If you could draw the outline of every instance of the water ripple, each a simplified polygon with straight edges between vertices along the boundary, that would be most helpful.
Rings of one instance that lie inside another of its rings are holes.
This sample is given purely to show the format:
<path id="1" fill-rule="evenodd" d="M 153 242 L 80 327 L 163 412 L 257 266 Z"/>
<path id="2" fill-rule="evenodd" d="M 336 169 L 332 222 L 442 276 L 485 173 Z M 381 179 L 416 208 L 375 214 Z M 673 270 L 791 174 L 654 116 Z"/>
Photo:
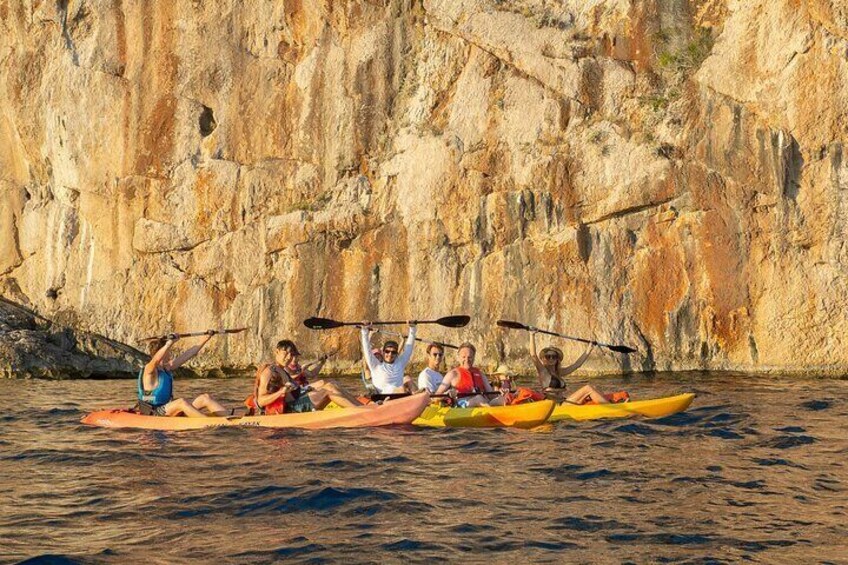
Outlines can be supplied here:
<path id="1" fill-rule="evenodd" d="M 0 382 L 0 413 L 4 430 L 0 443 L 0 562 L 62 563 L 191 562 L 254 563 L 288 562 L 325 563 L 467 561 L 505 563 L 616 562 L 631 563 L 842 562 L 846 509 L 848 434 L 844 434 L 848 383 L 831 381 L 822 400 L 820 382 L 695 374 L 666 377 L 633 377 L 609 383 L 609 388 L 627 388 L 638 398 L 696 389 L 700 394 L 688 412 L 660 419 L 556 424 L 537 434 L 520 430 L 418 429 L 407 426 L 388 429 L 315 431 L 222 429 L 180 434 L 93 429 L 78 424 L 83 410 L 128 404 L 131 381 L 29 382 L 29 395 L 13 395 L 17 383 Z M 231 403 L 243 397 L 246 380 L 179 382 L 181 396 L 210 390 Z"/>

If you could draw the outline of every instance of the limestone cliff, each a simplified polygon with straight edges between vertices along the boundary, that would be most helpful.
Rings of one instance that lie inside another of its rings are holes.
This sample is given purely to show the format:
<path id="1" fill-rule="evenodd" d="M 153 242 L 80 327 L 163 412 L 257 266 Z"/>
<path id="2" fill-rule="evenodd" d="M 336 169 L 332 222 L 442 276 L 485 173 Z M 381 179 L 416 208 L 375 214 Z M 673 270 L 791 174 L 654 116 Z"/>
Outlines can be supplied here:
<path id="1" fill-rule="evenodd" d="M 848 158 L 848 0 L 422 0 L 280 1 L 0 0 L 0 293 L 124 342 L 169 330 L 250 325 L 252 333 L 215 344 L 201 361 L 209 365 L 247 365 L 261 359 L 274 339 L 291 335 L 309 352 L 340 344 L 342 365 L 359 357 L 352 331 L 310 332 L 299 322 L 312 314 L 344 319 L 429 317 L 461 312 L 475 316 L 467 331 L 421 329 L 432 338 L 479 341 L 483 364 L 524 358 L 527 336 L 494 328 L 501 317 L 640 348 L 630 359 L 597 353 L 587 367 L 593 371 L 710 369 L 844 371 L 848 361 L 842 338 L 848 328 Z"/>

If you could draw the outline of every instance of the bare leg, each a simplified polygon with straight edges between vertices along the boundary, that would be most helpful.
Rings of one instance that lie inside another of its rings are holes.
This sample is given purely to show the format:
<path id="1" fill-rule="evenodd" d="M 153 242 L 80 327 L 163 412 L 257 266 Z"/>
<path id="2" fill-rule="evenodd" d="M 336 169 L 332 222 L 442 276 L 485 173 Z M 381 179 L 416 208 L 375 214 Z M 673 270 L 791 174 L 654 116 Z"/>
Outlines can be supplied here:
<path id="1" fill-rule="evenodd" d="M 308 393 L 309 398 L 313 405 L 316 410 L 321 410 L 325 408 L 329 403 L 331 399 L 330 395 L 327 391 L 323 390 L 313 390 Z"/>
<path id="2" fill-rule="evenodd" d="M 321 380 L 311 386 L 316 389 L 324 391 L 329 394 L 331 399 L 340 406 L 345 407 L 350 407 L 361 406 L 362 404 L 357 398 L 342 388 L 339 384 L 334 381 L 325 381 Z"/>
<path id="3" fill-rule="evenodd" d="M 593 387 L 587 384 L 580 388 L 566 399 L 567 402 L 575 404 L 581 404 L 586 401 L 587 397 L 599 404 L 605 404 L 609 403 L 607 399 Z"/>
<path id="4" fill-rule="evenodd" d="M 227 416 L 229 413 L 226 408 L 216 401 L 208 394 L 205 393 L 198 396 L 192 403 L 193 406 L 198 409 L 206 409 L 211 414 L 217 416 Z"/>
<path id="5" fill-rule="evenodd" d="M 173 400 L 166 405 L 165 406 L 165 415 L 171 417 L 183 414 L 188 417 L 205 417 L 205 415 L 189 403 L 183 398 Z"/>
<path id="6" fill-rule="evenodd" d="M 481 395 L 477 395 L 466 399 L 467 401 L 466 406 L 470 408 L 473 407 L 486 406 L 490 406 L 485 396 Z"/>
<path id="7" fill-rule="evenodd" d="M 497 397 L 491 398 L 487 401 L 490 406 L 504 406 L 506 402 L 506 397 L 502 395 Z"/>

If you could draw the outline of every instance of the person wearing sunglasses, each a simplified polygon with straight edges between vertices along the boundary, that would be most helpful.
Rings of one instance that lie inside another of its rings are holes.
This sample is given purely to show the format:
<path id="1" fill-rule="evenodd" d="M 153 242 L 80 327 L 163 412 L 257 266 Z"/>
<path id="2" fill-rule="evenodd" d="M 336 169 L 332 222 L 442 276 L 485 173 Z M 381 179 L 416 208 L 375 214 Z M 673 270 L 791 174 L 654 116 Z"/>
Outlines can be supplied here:
<path id="1" fill-rule="evenodd" d="M 430 343 L 427 348 L 427 366 L 420 373 L 418 377 L 418 390 L 426 390 L 432 394 L 436 391 L 442 382 L 444 377 L 439 371 L 444 360 L 444 347 L 436 343 Z"/>
<path id="2" fill-rule="evenodd" d="M 585 362 L 594 349 L 594 345 L 590 344 L 581 356 L 573 363 L 566 367 L 561 367 L 564 355 L 561 350 L 555 347 L 546 347 L 537 354 L 536 333 L 536 328 L 530 327 L 530 353 L 537 372 L 538 381 L 541 387 L 547 391 L 566 389 L 565 377 L 580 368 Z M 588 383 L 566 398 L 567 403 L 582 404 L 589 399 L 599 404 L 609 403 L 606 397 Z"/>
<path id="3" fill-rule="evenodd" d="M 372 330 L 370 322 L 364 321 L 361 327 L 361 343 L 364 357 L 371 376 L 371 382 L 380 394 L 389 394 L 407 391 L 412 392 L 411 378 L 404 374 L 406 367 L 411 359 L 414 347 L 416 330 L 416 321 L 408 321 L 409 331 L 402 353 L 399 349 L 398 341 L 390 340 L 385 341 L 382 348 L 382 360 L 378 359 L 371 350 L 370 335 Z"/>
<path id="4" fill-rule="evenodd" d="M 494 392 L 486 376 L 481 370 L 474 365 L 476 354 L 476 349 L 473 344 L 467 342 L 460 345 L 457 355 L 458 366 L 447 373 L 435 394 L 443 394 L 453 389 L 458 395 L 457 407 L 498 406 L 506 404 L 504 395 L 492 397 L 484 393 Z"/>

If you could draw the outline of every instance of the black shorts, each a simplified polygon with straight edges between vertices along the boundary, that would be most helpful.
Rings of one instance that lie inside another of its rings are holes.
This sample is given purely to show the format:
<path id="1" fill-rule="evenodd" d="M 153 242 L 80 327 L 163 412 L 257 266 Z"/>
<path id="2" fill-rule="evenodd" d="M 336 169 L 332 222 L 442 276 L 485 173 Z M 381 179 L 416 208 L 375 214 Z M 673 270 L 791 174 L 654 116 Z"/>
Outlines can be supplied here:
<path id="1" fill-rule="evenodd" d="M 307 393 L 302 393 L 293 403 L 286 403 L 286 412 L 293 412 L 297 413 L 310 412 L 314 411 L 315 409 Z"/>
<path id="2" fill-rule="evenodd" d="M 165 405 L 155 406 L 146 402 L 138 401 L 138 408 L 139 412 L 143 415 L 154 416 L 166 416 Z"/>

